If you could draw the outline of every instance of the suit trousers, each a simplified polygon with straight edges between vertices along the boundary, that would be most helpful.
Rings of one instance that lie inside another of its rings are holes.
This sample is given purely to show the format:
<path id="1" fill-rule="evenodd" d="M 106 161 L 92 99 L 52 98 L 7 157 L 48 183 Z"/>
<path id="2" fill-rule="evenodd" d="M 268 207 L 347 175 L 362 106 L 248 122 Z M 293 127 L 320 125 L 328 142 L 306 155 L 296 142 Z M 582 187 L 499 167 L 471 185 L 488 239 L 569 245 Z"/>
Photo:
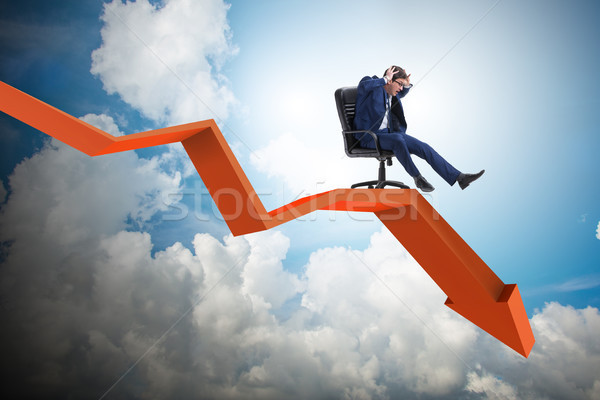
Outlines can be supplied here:
<path id="1" fill-rule="evenodd" d="M 406 170 L 411 177 L 415 177 L 421 174 L 411 158 L 411 153 L 425 160 L 449 185 L 453 185 L 459 176 L 460 172 L 449 163 L 441 156 L 429 145 L 403 132 L 391 132 L 387 129 L 383 129 L 376 133 L 379 139 L 380 147 L 384 150 L 393 151 L 396 157 Z M 372 138 L 368 135 L 360 141 L 362 146 L 373 149 L 375 148 L 375 144 Z"/>

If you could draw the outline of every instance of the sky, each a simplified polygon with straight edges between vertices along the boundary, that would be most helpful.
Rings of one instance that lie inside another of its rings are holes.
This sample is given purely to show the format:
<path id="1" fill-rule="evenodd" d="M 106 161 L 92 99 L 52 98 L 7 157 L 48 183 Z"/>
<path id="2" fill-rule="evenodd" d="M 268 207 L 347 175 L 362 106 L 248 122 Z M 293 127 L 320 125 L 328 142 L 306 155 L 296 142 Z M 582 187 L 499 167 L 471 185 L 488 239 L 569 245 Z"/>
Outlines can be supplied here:
<path id="1" fill-rule="evenodd" d="M 139 0 L 135 2 L 85 0 L 53 2 L 25 0 L 0 3 L 0 80 L 112 134 L 119 135 L 214 118 L 268 210 L 305 196 L 376 177 L 377 162 L 345 157 L 333 94 L 338 87 L 355 86 L 363 76 L 381 75 L 392 63 L 406 68 L 414 86 L 403 100 L 409 133 L 428 143 L 462 172 L 487 171 L 483 177 L 464 191 L 448 185 L 418 158 L 415 163 L 436 190 L 425 197 L 505 283 L 517 283 L 537 342 L 526 360 L 444 306 L 445 295 L 373 214 L 322 211 L 267 231 L 233 238 L 180 144 L 91 158 L 4 114 L 0 114 L 0 301 L 3 386 L 28 398 L 130 398 L 551 399 L 600 399 L 600 192 L 597 175 L 600 48 L 596 1 L 320 1 Z M 387 176 L 413 184 L 396 161 Z"/>

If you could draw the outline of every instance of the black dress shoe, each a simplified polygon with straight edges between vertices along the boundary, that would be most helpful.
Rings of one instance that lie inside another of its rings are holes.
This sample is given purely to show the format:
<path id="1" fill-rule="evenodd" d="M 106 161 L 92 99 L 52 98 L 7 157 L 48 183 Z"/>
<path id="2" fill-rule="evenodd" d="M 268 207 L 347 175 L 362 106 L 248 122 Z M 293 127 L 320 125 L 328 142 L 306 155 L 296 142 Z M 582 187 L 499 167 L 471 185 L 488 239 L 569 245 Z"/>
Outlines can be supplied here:
<path id="1" fill-rule="evenodd" d="M 418 175 L 420 176 L 414 177 L 416 187 L 420 189 L 424 192 L 430 192 L 434 190 L 434 188 L 422 175 Z"/>
<path id="2" fill-rule="evenodd" d="M 481 170 L 479 173 L 473 174 L 465 174 L 461 173 L 457 179 L 457 183 L 458 182 L 461 189 L 464 190 L 471 183 L 479 178 L 484 174 L 485 170 Z"/>

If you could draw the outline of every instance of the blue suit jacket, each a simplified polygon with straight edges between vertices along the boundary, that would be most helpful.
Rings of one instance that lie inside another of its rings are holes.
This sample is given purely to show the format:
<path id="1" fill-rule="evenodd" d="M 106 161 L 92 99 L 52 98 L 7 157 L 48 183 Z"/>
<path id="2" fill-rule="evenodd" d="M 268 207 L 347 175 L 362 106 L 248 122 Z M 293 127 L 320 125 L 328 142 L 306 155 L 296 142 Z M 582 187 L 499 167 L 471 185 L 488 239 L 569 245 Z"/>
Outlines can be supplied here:
<path id="1" fill-rule="evenodd" d="M 371 77 L 365 76 L 360 82 L 357 89 L 356 107 L 353 130 L 370 130 L 374 132 L 378 131 L 383 119 L 385 112 L 385 101 L 387 95 L 384 90 L 385 80 L 376 76 Z M 390 123 L 391 131 L 406 133 L 407 125 L 404 115 L 402 104 L 400 99 L 406 95 L 411 88 L 405 88 L 392 98 L 392 113 Z M 358 140 L 361 136 L 368 141 L 371 140 L 369 135 L 355 134 Z"/>

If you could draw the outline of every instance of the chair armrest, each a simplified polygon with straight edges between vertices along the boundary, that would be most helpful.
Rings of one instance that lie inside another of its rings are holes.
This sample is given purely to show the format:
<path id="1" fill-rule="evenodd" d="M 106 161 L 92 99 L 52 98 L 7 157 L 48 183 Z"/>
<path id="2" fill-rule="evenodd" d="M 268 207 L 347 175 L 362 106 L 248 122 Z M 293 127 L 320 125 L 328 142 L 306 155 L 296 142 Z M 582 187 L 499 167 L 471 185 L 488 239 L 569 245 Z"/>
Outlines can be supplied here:
<path id="1" fill-rule="evenodd" d="M 349 131 L 343 131 L 342 133 L 345 135 L 353 135 L 356 133 L 368 133 L 373 138 L 375 145 L 377 151 L 380 156 L 383 156 L 383 153 L 380 147 L 379 142 L 377 135 L 373 132 L 369 130 L 353 130 Z M 357 142 L 348 150 L 350 151 L 357 145 L 361 142 L 358 139 Z"/>

